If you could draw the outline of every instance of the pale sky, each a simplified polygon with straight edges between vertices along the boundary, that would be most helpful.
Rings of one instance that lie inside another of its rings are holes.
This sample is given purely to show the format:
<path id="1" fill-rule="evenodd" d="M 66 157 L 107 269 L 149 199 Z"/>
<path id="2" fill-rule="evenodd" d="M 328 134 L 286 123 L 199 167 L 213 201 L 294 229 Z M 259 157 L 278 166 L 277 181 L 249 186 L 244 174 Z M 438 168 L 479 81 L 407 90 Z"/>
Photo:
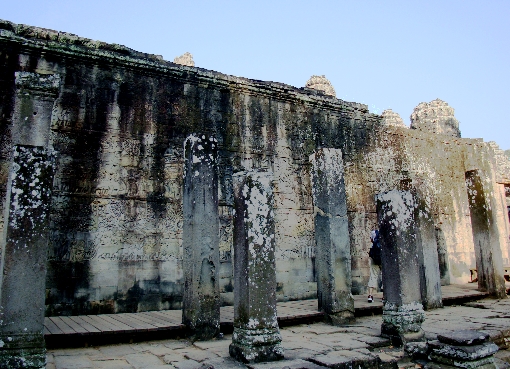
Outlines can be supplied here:
<path id="1" fill-rule="evenodd" d="M 328 1 L 275 0 L 245 1 L 149 0 L 125 1 L 25 0 L 21 2 L 3 0 L 0 10 L 0 19 L 73 33 L 83 37 L 124 45 L 139 51 L 161 55 L 170 61 L 187 51 L 193 54 L 196 66 L 236 76 L 284 83 L 302 88 L 311 75 L 325 75 L 333 85 L 339 99 L 367 104 L 371 112 L 380 113 L 389 108 L 400 114 L 407 125 L 414 106 L 440 98 L 454 108 L 463 137 L 496 141 L 502 149 L 510 149 L 509 105 L 510 101 L 510 0 L 476 1 L 466 0 L 390 1 L 376 0 Z"/>

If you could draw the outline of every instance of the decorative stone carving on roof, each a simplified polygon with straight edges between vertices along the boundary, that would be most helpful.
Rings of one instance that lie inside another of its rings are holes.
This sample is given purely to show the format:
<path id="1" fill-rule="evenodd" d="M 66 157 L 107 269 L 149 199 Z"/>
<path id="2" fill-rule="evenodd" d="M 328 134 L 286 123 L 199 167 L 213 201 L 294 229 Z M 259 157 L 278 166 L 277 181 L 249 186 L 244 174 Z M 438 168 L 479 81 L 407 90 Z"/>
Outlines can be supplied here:
<path id="1" fill-rule="evenodd" d="M 305 87 L 323 92 L 324 94 L 336 97 L 336 93 L 331 83 L 325 76 L 325 75 L 320 76 L 316 75 L 314 75 L 310 77 L 310 78 L 306 83 Z"/>
<path id="2" fill-rule="evenodd" d="M 395 112 L 390 109 L 387 109 L 382 112 L 382 120 L 381 122 L 385 125 L 390 126 L 403 127 L 407 128 L 403 120 L 398 113 Z"/>
<path id="3" fill-rule="evenodd" d="M 193 59 L 193 55 L 191 53 L 187 52 L 182 55 L 177 57 L 174 59 L 174 63 L 186 66 L 194 67 L 195 65 L 195 63 Z"/>
<path id="4" fill-rule="evenodd" d="M 428 103 L 423 102 L 417 105 L 411 115 L 411 123 L 410 128 L 433 133 L 446 135 L 454 137 L 462 137 L 459 128 L 459 121 L 454 116 L 454 109 L 445 102 L 439 99 L 436 99 Z"/>

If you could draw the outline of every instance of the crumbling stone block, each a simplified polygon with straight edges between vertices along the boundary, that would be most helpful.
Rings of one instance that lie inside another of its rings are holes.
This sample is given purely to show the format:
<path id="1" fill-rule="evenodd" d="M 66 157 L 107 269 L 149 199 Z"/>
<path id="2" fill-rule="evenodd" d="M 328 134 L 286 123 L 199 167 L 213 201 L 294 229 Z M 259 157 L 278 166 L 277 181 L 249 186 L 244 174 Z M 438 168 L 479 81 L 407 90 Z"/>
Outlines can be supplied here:
<path id="1" fill-rule="evenodd" d="M 306 82 L 305 87 L 319 91 L 327 95 L 331 96 L 336 97 L 336 93 L 330 81 L 323 75 L 319 76 L 318 75 L 314 75 Z"/>
<path id="2" fill-rule="evenodd" d="M 459 346 L 465 346 L 478 345 L 488 341 L 490 337 L 488 333 L 470 330 L 459 330 L 461 331 L 456 331 L 446 334 L 439 334 L 437 337 L 438 341 L 442 343 L 447 344 Z"/>
<path id="3" fill-rule="evenodd" d="M 429 359 L 439 363 L 461 368 L 496 368 L 494 361 L 493 354 L 498 351 L 497 345 L 491 342 L 487 342 L 490 336 L 484 333 L 475 331 L 464 330 L 446 334 L 438 335 L 438 340 L 428 342 L 430 352 Z"/>
<path id="4" fill-rule="evenodd" d="M 387 126 L 392 126 L 396 127 L 407 128 L 403 120 L 398 113 L 392 111 L 392 109 L 386 109 L 381 114 L 382 118 L 381 123 Z"/>
<path id="5" fill-rule="evenodd" d="M 457 137 L 461 137 L 461 133 L 459 129 L 459 122 L 454 116 L 454 109 L 445 102 L 439 99 L 436 99 L 428 103 L 423 102 L 416 106 L 411 116 L 411 129 L 416 129 L 433 133 Z"/>

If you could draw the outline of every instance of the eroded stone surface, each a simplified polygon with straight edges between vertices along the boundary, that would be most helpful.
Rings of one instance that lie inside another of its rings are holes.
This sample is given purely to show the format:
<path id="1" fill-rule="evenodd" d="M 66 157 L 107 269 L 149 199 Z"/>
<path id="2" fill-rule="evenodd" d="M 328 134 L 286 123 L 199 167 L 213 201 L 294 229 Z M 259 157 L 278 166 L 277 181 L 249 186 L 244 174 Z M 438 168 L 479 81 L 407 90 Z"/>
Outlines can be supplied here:
<path id="1" fill-rule="evenodd" d="M 335 149 L 322 149 L 316 151 L 310 158 L 313 168 L 312 180 L 313 196 L 313 201 L 315 209 L 315 227 L 316 255 L 315 264 L 317 272 L 317 282 L 318 308 L 327 314 L 327 319 L 334 325 L 344 324 L 354 320 L 354 303 L 351 292 L 351 254 L 348 233 L 348 225 L 344 178 L 344 170 L 341 150 Z"/>
<path id="2" fill-rule="evenodd" d="M 505 280 L 503 278 L 502 245 L 506 245 L 508 240 L 502 240 L 499 236 L 498 223 L 496 215 L 496 209 L 493 209 L 491 203 L 491 186 L 483 181 L 481 174 L 479 170 L 473 170 L 465 172 L 465 179 L 467 190 L 467 194 L 469 201 L 469 207 L 475 253 L 477 264 L 478 285 L 480 289 L 487 291 L 492 295 L 499 298 L 506 298 Z"/>
<path id="3" fill-rule="evenodd" d="M 272 173 L 265 171 L 248 171 L 236 173 L 233 178 L 235 208 L 234 219 L 234 250 L 235 254 L 234 277 L 235 282 L 234 327 L 232 342 L 229 348 L 230 355 L 240 361 L 248 363 L 281 360 L 283 356 L 283 349 L 277 320 L 276 305 L 276 281 L 274 249 L 275 243 L 273 205 Z"/>
<path id="4" fill-rule="evenodd" d="M 488 341 L 489 337 L 487 333 L 470 330 L 460 330 L 446 334 L 439 334 L 438 337 L 439 342 L 447 344 L 465 346 L 474 345 L 478 345 Z"/>
<path id="5" fill-rule="evenodd" d="M 305 87 L 320 91 L 327 95 L 334 96 L 336 96 L 336 93 L 330 81 L 323 75 L 319 76 L 318 75 L 314 75 L 306 82 Z"/>
<path id="6" fill-rule="evenodd" d="M 188 335 L 194 340 L 208 340 L 219 334 L 220 326 L 219 252 L 218 178 L 217 173 L 217 141 L 213 136 L 202 134 L 194 134 L 187 137 L 184 146 L 184 164 L 183 215 L 183 258 L 184 280 L 185 286 L 183 304 L 183 324 L 187 325 Z"/>
<path id="7" fill-rule="evenodd" d="M 418 203 L 412 193 L 408 191 L 393 190 L 382 194 L 378 194 L 376 198 L 381 240 L 383 280 L 385 297 L 385 303 L 383 309 L 383 323 L 381 327 L 382 335 L 390 337 L 398 346 L 410 341 L 422 340 L 424 334 L 420 324 L 424 321 L 424 314 L 421 302 L 420 279 L 419 250 L 416 237 L 416 228 Z"/>
<path id="8" fill-rule="evenodd" d="M 182 55 L 177 57 L 174 59 L 174 63 L 182 65 L 194 67 L 195 65 L 195 63 L 193 59 L 193 55 L 191 53 L 187 52 Z"/>
<path id="9" fill-rule="evenodd" d="M 390 109 L 386 109 L 381 114 L 382 118 L 381 122 L 386 125 L 389 126 L 393 126 L 407 128 L 403 120 L 398 113 L 395 112 Z"/>
<path id="10" fill-rule="evenodd" d="M 437 341 L 431 341 L 428 343 L 431 348 L 433 353 L 436 357 L 439 356 L 460 360 L 472 361 L 491 356 L 498 351 L 498 346 L 491 342 L 485 342 L 481 344 L 469 345 L 457 345 L 447 344 Z"/>
<path id="11" fill-rule="evenodd" d="M 411 116 L 411 123 L 410 128 L 434 133 L 456 137 L 460 137 L 459 122 L 454 116 L 454 109 L 445 102 L 439 99 L 437 99 L 427 103 L 423 102 L 416 106 Z"/>

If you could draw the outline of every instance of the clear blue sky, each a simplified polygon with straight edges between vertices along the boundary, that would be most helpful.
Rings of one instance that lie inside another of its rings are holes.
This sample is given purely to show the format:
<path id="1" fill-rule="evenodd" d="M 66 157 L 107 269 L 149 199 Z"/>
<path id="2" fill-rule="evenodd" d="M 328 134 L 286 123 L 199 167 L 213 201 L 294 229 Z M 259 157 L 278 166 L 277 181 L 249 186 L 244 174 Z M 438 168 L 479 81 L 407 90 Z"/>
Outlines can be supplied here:
<path id="1" fill-rule="evenodd" d="M 170 61 L 187 51 L 193 53 L 196 66 L 247 78 L 276 81 L 302 87 L 312 74 L 326 75 L 336 89 L 338 98 L 367 104 L 372 112 L 380 113 L 388 107 L 399 113 L 407 124 L 415 106 L 439 97 L 453 107 L 464 137 L 496 141 L 502 149 L 510 149 L 510 0 L 475 1 L 467 0 L 390 1 L 376 0 L 328 1 L 274 0 L 247 1 L 243 0 L 229 1 L 162 0 L 86 1 L 25 0 L 21 2 L 4 0 L 0 10 L 0 19 L 74 33 L 83 37 L 125 45 L 136 50 L 161 55 Z"/>

